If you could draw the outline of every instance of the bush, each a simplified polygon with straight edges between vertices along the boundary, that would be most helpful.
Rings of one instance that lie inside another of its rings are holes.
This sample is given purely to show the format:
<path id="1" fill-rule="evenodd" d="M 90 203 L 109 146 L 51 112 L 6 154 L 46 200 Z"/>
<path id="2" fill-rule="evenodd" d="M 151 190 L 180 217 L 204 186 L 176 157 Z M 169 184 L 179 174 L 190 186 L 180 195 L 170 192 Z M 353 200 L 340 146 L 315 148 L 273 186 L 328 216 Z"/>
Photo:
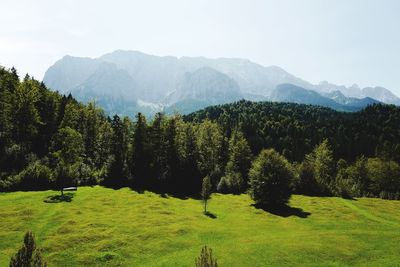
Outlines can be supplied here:
<path id="1" fill-rule="evenodd" d="M 351 185 L 351 192 L 354 197 L 372 196 L 374 195 L 369 192 L 370 191 L 369 186 L 370 183 L 367 172 L 367 160 L 365 157 L 361 156 L 361 157 L 357 159 L 355 163 L 347 167 L 344 173 L 348 180 Z"/>
<path id="2" fill-rule="evenodd" d="M 394 197 L 396 193 L 400 192 L 400 165 L 393 161 L 386 161 L 382 159 L 378 158 L 369 158 L 367 161 L 367 175 L 370 182 L 370 190 L 374 195 L 387 199 L 395 198 Z"/>
<path id="3" fill-rule="evenodd" d="M 3 192 L 13 191 L 18 190 L 18 186 L 20 182 L 20 177 L 17 175 L 11 175 L 7 177 L 2 177 L 0 180 L 0 191 Z"/>
<path id="4" fill-rule="evenodd" d="M 353 186 L 352 182 L 349 178 L 347 163 L 344 159 L 340 159 L 337 163 L 337 172 L 335 182 L 335 189 L 334 191 L 335 195 L 340 196 L 344 198 L 352 198 L 353 196 L 352 192 L 353 188 Z"/>
<path id="5" fill-rule="evenodd" d="M 349 199 L 353 198 L 353 192 L 352 194 L 353 189 L 353 185 L 349 179 L 344 179 L 340 176 L 339 175 L 336 179 L 336 182 L 335 195 L 339 196 L 343 198 L 347 198 Z"/>
<path id="6" fill-rule="evenodd" d="M 229 191 L 230 184 L 229 186 L 228 182 L 228 178 L 227 180 L 225 176 L 221 178 L 217 186 L 217 191 L 221 193 L 228 193 Z"/>
<path id="7" fill-rule="evenodd" d="M 4 166 L 8 169 L 22 169 L 23 167 L 26 163 L 26 159 L 25 154 L 26 156 L 26 150 L 22 145 L 16 144 L 12 144 L 12 145 L 6 148 L 5 153 L 6 159 L 7 157 L 8 166 Z"/>
<path id="8" fill-rule="evenodd" d="M 380 193 L 379 197 L 383 199 L 394 200 L 400 200 L 400 192 L 394 192 L 396 193 L 383 191 L 381 192 Z"/>
<path id="9" fill-rule="evenodd" d="M 294 178 L 294 173 L 291 165 L 285 158 L 273 149 L 266 150 L 262 150 L 258 157 L 257 157 L 253 163 L 249 173 L 250 183 L 250 194 L 252 198 L 256 203 L 258 205 L 265 207 L 278 207 L 287 203 L 291 195 L 291 188 L 290 186 Z"/>
<path id="10" fill-rule="evenodd" d="M 28 166 L 19 173 L 15 175 L 10 175 L 7 177 L 3 177 L 0 181 L 0 191 L 30 190 L 39 190 L 50 189 L 54 182 L 53 177 L 53 173 L 50 168 L 43 164 L 38 160 L 36 160 L 28 165 Z"/>
<path id="11" fill-rule="evenodd" d="M 98 177 L 99 173 L 92 169 L 89 165 L 82 162 L 78 166 L 78 176 L 79 174 L 78 181 L 79 185 L 93 185 L 98 184 Z"/>
<path id="12" fill-rule="evenodd" d="M 241 174 L 237 172 L 233 172 L 223 176 L 218 184 L 217 189 L 219 192 L 226 193 L 230 193 L 239 194 L 244 191 L 243 190 L 245 187 L 244 180 Z"/>
<path id="13" fill-rule="evenodd" d="M 51 187 L 54 181 L 53 180 L 53 174 L 50 168 L 43 164 L 38 160 L 28 165 L 18 176 L 20 177 L 19 185 L 20 189 L 33 190 L 40 190 L 52 188 Z"/>
<path id="14" fill-rule="evenodd" d="M 315 178 L 313 165 L 306 159 L 306 160 L 298 166 L 298 180 L 295 186 L 295 192 L 299 194 L 302 194 L 314 196 L 320 195 L 319 185 L 318 184 Z"/>

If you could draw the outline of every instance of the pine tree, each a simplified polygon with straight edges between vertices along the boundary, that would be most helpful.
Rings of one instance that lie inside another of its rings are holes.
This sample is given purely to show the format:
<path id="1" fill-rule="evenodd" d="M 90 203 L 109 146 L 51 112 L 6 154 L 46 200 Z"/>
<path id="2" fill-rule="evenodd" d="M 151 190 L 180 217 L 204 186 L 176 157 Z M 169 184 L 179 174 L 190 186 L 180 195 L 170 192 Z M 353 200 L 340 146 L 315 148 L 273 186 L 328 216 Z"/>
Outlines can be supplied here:
<path id="1" fill-rule="evenodd" d="M 33 234 L 30 231 L 25 234 L 24 239 L 24 243 L 23 245 L 15 255 L 11 258 L 9 266 L 12 267 L 46 267 L 47 265 L 45 261 L 44 261 L 42 257 L 39 249 L 37 249 Z"/>
<path id="2" fill-rule="evenodd" d="M 140 189 L 145 189 L 148 185 L 148 178 L 150 166 L 150 162 L 148 132 L 148 128 L 145 117 L 139 112 L 136 117 L 136 121 L 134 125 L 134 131 L 132 149 L 132 159 L 131 163 L 132 173 L 134 180 L 134 184 Z"/>
<path id="3" fill-rule="evenodd" d="M 166 121 L 165 127 L 163 132 L 162 145 L 163 160 L 161 165 L 162 177 L 165 183 L 165 188 L 171 191 L 175 191 L 175 193 L 181 193 L 182 189 L 179 189 L 178 168 L 178 160 L 176 141 L 176 118 L 172 117 Z"/>
<path id="4" fill-rule="evenodd" d="M 12 140 L 12 127 L 13 129 L 12 120 L 12 111 L 13 93 L 18 85 L 19 84 L 18 75 L 14 81 L 11 73 L 0 66 L 0 173 L 4 170 L 9 170 L 10 166 L 7 162 L 6 148 L 11 144 Z"/>
<path id="5" fill-rule="evenodd" d="M 125 135 L 124 125 L 119 116 L 115 114 L 111 122 L 112 135 L 111 138 L 111 147 L 110 151 L 111 157 L 111 162 L 109 163 L 109 167 L 107 175 L 104 182 L 105 185 L 115 187 L 121 187 L 126 185 L 127 175 L 127 143 Z"/>
<path id="6" fill-rule="evenodd" d="M 199 257 L 195 259 L 195 266 L 198 267 L 218 267 L 217 260 L 218 259 L 214 258 L 212 253 L 212 249 L 207 247 L 208 246 L 204 246 L 201 251 L 201 253 Z"/>
<path id="7" fill-rule="evenodd" d="M 48 152 L 50 146 L 50 142 L 53 136 L 57 131 L 58 126 L 57 121 L 58 113 L 58 102 L 60 101 L 60 97 L 54 92 L 50 92 L 43 83 L 40 83 L 39 89 L 38 91 L 39 95 L 38 100 L 36 103 L 36 108 L 37 108 L 41 123 L 38 127 L 38 135 L 34 143 L 34 149 L 35 153 L 37 153 L 39 157 L 45 156 Z"/>
<path id="8" fill-rule="evenodd" d="M 165 115 L 162 113 L 156 113 L 153 120 L 149 130 L 149 137 L 151 146 L 150 151 L 151 164 L 151 168 L 149 171 L 149 180 L 152 179 L 149 182 L 151 188 L 156 188 L 159 182 L 163 180 L 162 165 L 164 161 L 164 156 L 162 144 L 163 140 L 163 131 L 165 120 Z"/>
<path id="9" fill-rule="evenodd" d="M 35 138 L 38 132 L 38 127 L 41 122 L 38 112 L 35 105 L 38 100 L 38 87 L 37 83 L 29 78 L 29 76 L 26 76 L 23 81 L 16 89 L 14 100 L 14 126 L 15 138 L 16 142 L 21 143 L 29 147 Z"/>
<path id="10" fill-rule="evenodd" d="M 86 110 L 85 129 L 86 129 L 84 138 L 85 146 L 85 153 L 89 159 L 95 159 L 97 150 L 98 132 L 99 124 L 98 122 L 99 118 L 98 114 L 99 112 L 96 106 L 95 102 L 89 102 Z"/>
<path id="11" fill-rule="evenodd" d="M 185 191 L 190 194 L 196 194 L 201 191 L 202 179 L 200 172 L 198 168 L 199 155 L 196 143 L 196 133 L 194 125 L 180 121 L 177 125 L 177 147 L 180 165 L 181 168 L 180 175 L 181 184 L 185 184 Z"/>
<path id="12" fill-rule="evenodd" d="M 63 118 L 59 127 L 62 128 L 69 127 L 74 129 L 78 131 L 82 134 L 85 132 L 82 130 L 84 122 L 81 117 L 81 113 L 83 112 L 82 108 L 76 103 L 72 101 L 68 101 L 65 107 Z"/>

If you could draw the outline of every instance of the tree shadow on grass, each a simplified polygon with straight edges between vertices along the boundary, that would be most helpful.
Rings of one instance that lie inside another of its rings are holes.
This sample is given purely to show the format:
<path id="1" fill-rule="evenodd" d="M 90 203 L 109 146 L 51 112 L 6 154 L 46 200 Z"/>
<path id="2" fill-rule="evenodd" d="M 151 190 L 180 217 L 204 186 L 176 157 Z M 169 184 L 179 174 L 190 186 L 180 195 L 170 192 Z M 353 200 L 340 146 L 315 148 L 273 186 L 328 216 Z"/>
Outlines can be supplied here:
<path id="1" fill-rule="evenodd" d="M 192 198 L 188 195 L 177 194 L 164 192 L 159 193 L 161 192 L 154 192 L 160 195 L 160 197 L 165 198 L 170 198 L 168 197 L 176 198 L 182 200 L 189 200 L 187 199 Z"/>
<path id="2" fill-rule="evenodd" d="M 351 196 L 347 196 L 346 194 L 346 196 L 342 196 L 343 199 L 354 201 L 359 201 L 357 199 Z"/>
<path id="3" fill-rule="evenodd" d="M 217 215 L 208 211 L 203 213 L 205 214 L 204 215 L 210 218 L 215 219 L 217 218 Z"/>
<path id="4" fill-rule="evenodd" d="M 52 195 L 45 198 L 44 201 L 46 203 L 56 203 L 67 202 L 71 202 L 75 194 L 73 193 L 65 193 L 62 195 L 58 195 L 60 194 L 54 195 Z"/>
<path id="5" fill-rule="evenodd" d="M 291 207 L 287 205 L 285 205 L 278 207 L 264 207 L 259 205 L 253 204 L 251 205 L 255 207 L 255 208 L 264 210 L 265 211 L 274 215 L 276 215 L 282 217 L 296 216 L 300 218 L 306 218 L 312 214 L 309 212 L 304 211 L 300 208 Z"/>
<path id="6" fill-rule="evenodd" d="M 157 190 L 151 190 L 149 191 L 156 193 L 157 195 L 158 193 L 161 198 L 167 198 L 171 197 L 176 198 L 181 200 L 196 199 L 198 200 L 202 198 L 198 195 L 200 194 L 189 194 L 191 193 L 186 194 L 174 192 L 169 191 Z"/>

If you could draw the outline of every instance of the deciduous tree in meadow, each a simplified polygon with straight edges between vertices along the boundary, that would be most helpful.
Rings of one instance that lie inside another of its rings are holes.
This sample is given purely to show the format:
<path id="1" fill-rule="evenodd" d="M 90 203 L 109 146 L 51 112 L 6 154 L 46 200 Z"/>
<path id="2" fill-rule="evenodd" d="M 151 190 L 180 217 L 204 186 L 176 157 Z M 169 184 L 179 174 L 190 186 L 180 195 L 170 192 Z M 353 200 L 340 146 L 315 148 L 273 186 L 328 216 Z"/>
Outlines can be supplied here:
<path id="1" fill-rule="evenodd" d="M 204 203 L 204 213 L 207 213 L 207 203 L 211 196 L 212 192 L 212 187 L 211 183 L 210 178 L 209 176 L 205 176 L 203 180 L 201 193 L 202 199 Z"/>
<path id="2" fill-rule="evenodd" d="M 290 185 L 294 177 L 294 172 L 289 162 L 281 155 L 273 149 L 268 149 L 266 150 L 262 150 L 253 163 L 249 173 L 250 185 L 250 195 L 257 205 L 264 207 L 279 207 L 287 203 L 292 193 Z"/>

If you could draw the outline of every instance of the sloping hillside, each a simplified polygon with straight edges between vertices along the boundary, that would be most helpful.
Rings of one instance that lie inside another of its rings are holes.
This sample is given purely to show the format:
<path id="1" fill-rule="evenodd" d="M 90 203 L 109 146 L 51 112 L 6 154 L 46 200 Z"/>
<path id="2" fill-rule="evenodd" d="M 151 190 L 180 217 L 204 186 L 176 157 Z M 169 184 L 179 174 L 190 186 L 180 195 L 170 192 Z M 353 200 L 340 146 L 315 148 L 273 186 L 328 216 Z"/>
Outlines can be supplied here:
<path id="1" fill-rule="evenodd" d="M 247 195 L 213 195 L 208 208 L 216 218 L 206 217 L 202 212 L 202 204 L 199 200 L 165 197 L 147 192 L 141 194 L 127 189 L 115 190 L 98 187 L 84 187 L 77 190 L 71 202 L 51 203 L 44 202 L 48 197 L 59 193 L 53 191 L 4 193 L 0 195 L 0 217 L 0 266 L 7 266 L 11 256 L 21 244 L 24 231 L 31 230 L 36 234 L 39 247 L 43 248 L 43 256 L 51 266 L 193 266 L 195 257 L 199 255 L 202 246 L 206 245 L 212 248 L 220 266 L 260 266 L 281 265 L 311 266 L 317 264 L 321 266 L 391 266 L 398 261 L 400 232 L 398 230 L 400 226 L 400 202 L 364 198 L 352 200 L 298 196 L 292 196 L 290 209 L 272 212 L 256 209 Z"/>

